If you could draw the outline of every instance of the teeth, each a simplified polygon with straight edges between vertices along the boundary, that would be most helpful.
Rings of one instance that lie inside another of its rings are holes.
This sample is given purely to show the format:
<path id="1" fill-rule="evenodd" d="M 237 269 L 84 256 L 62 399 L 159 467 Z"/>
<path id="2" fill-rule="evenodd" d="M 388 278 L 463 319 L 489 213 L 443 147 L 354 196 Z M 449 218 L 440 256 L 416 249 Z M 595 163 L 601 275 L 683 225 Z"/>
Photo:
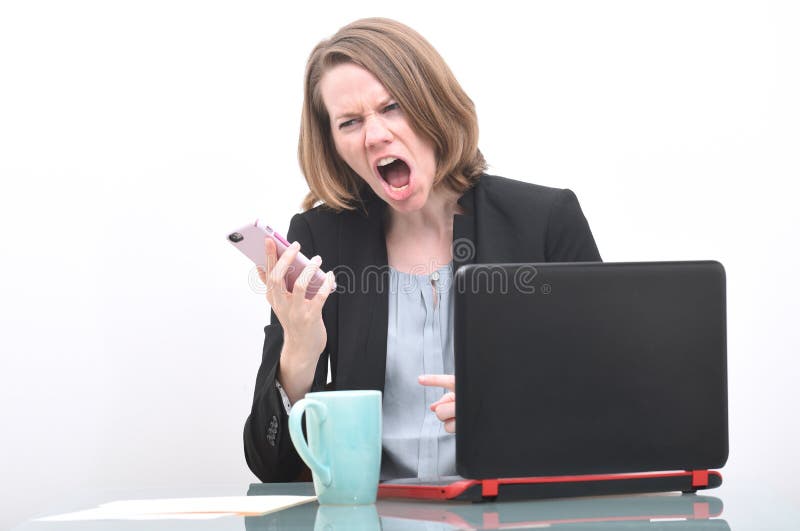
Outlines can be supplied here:
<path id="1" fill-rule="evenodd" d="M 380 167 L 385 166 L 392 163 L 398 159 L 394 157 L 385 157 L 381 159 L 380 159 L 377 164 Z"/>
<path id="2" fill-rule="evenodd" d="M 400 187 L 395 187 L 391 185 L 389 185 L 392 190 L 398 192 L 403 191 L 408 188 L 409 185 L 407 184 Z"/>

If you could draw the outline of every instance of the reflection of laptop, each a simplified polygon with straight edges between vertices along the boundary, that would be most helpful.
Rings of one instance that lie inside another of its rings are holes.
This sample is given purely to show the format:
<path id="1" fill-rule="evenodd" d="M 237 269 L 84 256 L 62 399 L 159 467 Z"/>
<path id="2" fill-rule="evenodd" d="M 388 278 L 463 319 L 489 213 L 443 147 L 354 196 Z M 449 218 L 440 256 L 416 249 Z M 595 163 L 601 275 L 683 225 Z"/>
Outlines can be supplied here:
<path id="1" fill-rule="evenodd" d="M 708 469 L 723 467 L 728 454 L 727 415 L 725 290 L 724 270 L 718 262 L 665 262 L 661 263 L 595 263 L 470 265 L 459 268 L 455 280 L 455 344 L 457 428 L 456 461 L 460 478 L 432 483 L 410 480 L 382 483 L 379 496 L 478 500 L 498 497 L 505 499 L 664 491 L 693 491 L 721 485 L 721 474 Z"/>
<path id="2" fill-rule="evenodd" d="M 380 523 L 369 528 L 413 530 L 450 529 L 512 529 L 549 528 L 567 531 L 589 530 L 598 531 L 618 530 L 657 531 L 731 531 L 727 523 L 722 517 L 723 504 L 720 499 L 708 496 L 684 496 L 668 494 L 657 495 L 609 496 L 536 501 L 525 503 L 420 503 L 401 500 L 379 500 L 376 506 Z M 245 531 L 255 531 L 281 529 L 313 529 L 317 521 L 318 504 L 311 503 L 260 516 L 245 517 Z M 310 483 L 290 484 L 259 484 L 251 484 L 247 496 L 281 494 L 314 495 L 313 487 Z M 360 509 L 351 507 L 355 511 L 346 511 L 342 518 L 342 527 L 348 529 L 364 528 L 353 517 Z M 338 526 L 339 522 L 328 521 Z"/>
<path id="3" fill-rule="evenodd" d="M 569 530 L 611 530 L 628 529 L 642 531 L 680 531 L 699 530 L 730 531 L 727 522 L 720 518 L 724 505 L 718 498 L 706 496 L 681 496 L 662 494 L 663 495 L 612 496 L 548 500 L 524 503 L 486 504 L 419 503 L 414 501 L 382 500 L 376 506 L 385 529 L 390 528 L 392 523 L 402 524 L 392 528 L 408 530 L 419 529 L 430 529 L 430 522 L 445 524 L 448 529 L 472 530 L 477 529 L 512 529 L 551 528 Z"/>

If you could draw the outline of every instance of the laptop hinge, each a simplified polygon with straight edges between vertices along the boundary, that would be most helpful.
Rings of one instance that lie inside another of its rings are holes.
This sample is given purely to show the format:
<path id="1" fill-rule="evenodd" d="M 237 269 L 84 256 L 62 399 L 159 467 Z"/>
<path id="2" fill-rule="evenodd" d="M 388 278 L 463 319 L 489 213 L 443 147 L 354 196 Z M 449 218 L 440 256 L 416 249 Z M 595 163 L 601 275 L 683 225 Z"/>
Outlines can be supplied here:
<path id="1" fill-rule="evenodd" d="M 709 474 L 708 470 L 693 470 L 692 473 L 692 487 L 707 487 L 709 483 Z"/>
<path id="2" fill-rule="evenodd" d="M 482 485 L 482 497 L 496 497 L 498 494 L 498 479 L 485 479 L 481 481 Z"/>

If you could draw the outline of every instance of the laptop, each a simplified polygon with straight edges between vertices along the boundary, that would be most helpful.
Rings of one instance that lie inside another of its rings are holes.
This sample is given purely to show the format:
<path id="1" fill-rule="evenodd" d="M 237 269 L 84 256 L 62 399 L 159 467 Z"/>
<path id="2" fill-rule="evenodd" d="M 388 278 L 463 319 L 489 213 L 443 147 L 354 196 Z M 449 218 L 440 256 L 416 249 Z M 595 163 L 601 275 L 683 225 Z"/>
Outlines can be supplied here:
<path id="1" fill-rule="evenodd" d="M 722 479 L 717 469 L 725 465 L 728 453 L 725 282 L 724 268 L 716 261 L 687 262 L 490 264 L 461 266 L 455 276 L 454 336 L 456 388 L 456 465 L 459 476 L 432 481 L 402 480 L 381 483 L 378 496 L 469 500 L 516 499 L 669 491 L 693 492 L 721 485 Z"/>

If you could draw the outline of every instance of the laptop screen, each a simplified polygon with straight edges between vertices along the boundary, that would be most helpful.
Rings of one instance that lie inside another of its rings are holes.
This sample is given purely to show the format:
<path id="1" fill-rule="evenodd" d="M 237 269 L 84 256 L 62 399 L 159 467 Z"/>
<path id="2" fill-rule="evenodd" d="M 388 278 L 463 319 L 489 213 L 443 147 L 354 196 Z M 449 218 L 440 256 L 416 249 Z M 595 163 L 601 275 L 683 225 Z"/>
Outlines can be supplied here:
<path id="1" fill-rule="evenodd" d="M 455 332 L 457 446 L 456 453 L 458 473 L 467 478 L 485 478 L 719 468 L 726 462 L 728 450 L 727 413 L 725 290 L 725 271 L 718 262 L 665 262 L 657 263 L 602 263 L 466 265 L 456 275 Z"/>

